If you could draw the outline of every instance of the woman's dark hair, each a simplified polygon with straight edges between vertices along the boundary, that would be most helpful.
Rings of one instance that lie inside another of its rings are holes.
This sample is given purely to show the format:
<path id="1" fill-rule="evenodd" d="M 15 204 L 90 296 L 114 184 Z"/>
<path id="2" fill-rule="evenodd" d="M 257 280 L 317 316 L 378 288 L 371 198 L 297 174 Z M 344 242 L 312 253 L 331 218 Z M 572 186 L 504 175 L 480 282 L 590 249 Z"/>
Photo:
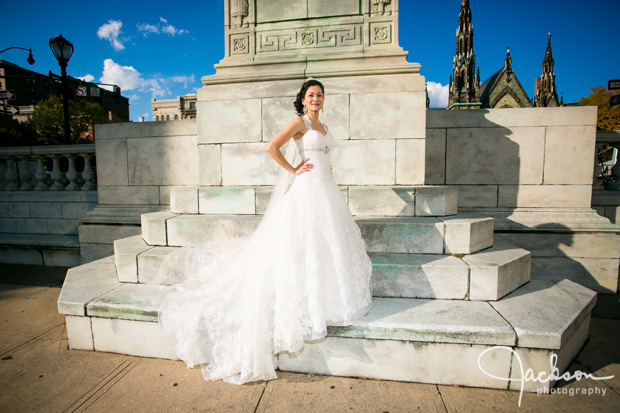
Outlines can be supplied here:
<path id="1" fill-rule="evenodd" d="M 324 94 L 324 88 L 321 82 L 317 80 L 313 79 L 308 79 L 310 80 L 305 81 L 296 97 L 296 100 L 294 101 L 294 105 L 296 112 L 299 116 L 303 116 L 304 112 L 303 111 L 304 107 L 302 103 L 302 99 L 305 98 L 306 93 L 308 89 L 312 86 L 319 86 Z"/>

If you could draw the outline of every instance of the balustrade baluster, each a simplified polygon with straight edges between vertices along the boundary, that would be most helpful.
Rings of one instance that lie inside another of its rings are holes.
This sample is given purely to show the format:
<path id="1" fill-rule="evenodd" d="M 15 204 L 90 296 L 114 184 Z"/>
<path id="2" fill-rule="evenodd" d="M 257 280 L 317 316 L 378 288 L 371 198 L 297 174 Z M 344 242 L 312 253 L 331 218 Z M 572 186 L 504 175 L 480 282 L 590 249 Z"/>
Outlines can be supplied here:
<path id="1" fill-rule="evenodd" d="M 7 185 L 5 186 L 5 190 L 13 191 L 19 189 L 18 180 L 19 176 L 17 171 L 16 158 L 13 156 L 7 156 L 7 170 L 5 176 L 7 181 Z"/>
<path id="2" fill-rule="evenodd" d="M 44 161 L 46 157 L 45 155 L 37 155 L 37 166 L 36 179 L 38 183 L 33 190 L 40 191 L 45 191 L 49 189 L 47 181 L 48 177 L 45 171 Z"/>
<path id="3" fill-rule="evenodd" d="M 92 190 L 96 189 L 95 177 L 96 177 L 95 173 L 92 171 L 91 160 L 93 154 L 87 153 L 83 153 L 79 155 L 84 158 L 84 169 L 82 172 L 82 177 L 85 181 L 81 189 L 85 191 Z"/>
<path id="4" fill-rule="evenodd" d="M 66 186 L 66 190 L 80 190 L 80 186 L 76 182 L 79 176 L 75 166 L 75 160 L 76 154 L 70 154 L 65 156 L 68 158 L 69 163 L 68 170 L 66 174 L 66 177 L 69 182 L 70 183 Z"/>
<path id="5" fill-rule="evenodd" d="M 59 161 L 62 155 L 57 154 L 53 154 L 51 157 L 53 161 L 53 167 L 51 177 L 54 182 L 50 189 L 55 190 L 63 190 L 65 189 L 61 182 L 63 178 L 63 175 L 60 166 Z"/>
<path id="6" fill-rule="evenodd" d="M 23 191 L 28 191 L 32 190 L 33 185 L 32 184 L 33 175 L 32 174 L 29 167 L 30 155 L 21 155 L 22 164 L 23 168 L 21 170 L 19 174 L 20 175 L 21 185 L 19 189 Z"/>

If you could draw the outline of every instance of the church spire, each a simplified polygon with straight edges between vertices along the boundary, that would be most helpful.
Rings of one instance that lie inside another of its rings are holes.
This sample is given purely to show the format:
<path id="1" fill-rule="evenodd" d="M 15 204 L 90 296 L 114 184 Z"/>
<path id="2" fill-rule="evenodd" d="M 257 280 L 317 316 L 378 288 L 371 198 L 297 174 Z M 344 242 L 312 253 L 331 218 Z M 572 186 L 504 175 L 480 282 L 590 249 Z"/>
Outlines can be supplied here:
<path id="1" fill-rule="evenodd" d="M 451 85 L 449 89 L 449 96 L 448 109 L 468 109 L 480 107 L 480 87 L 479 74 L 476 76 L 475 54 L 473 47 L 473 30 L 471 10 L 469 4 L 469 0 L 461 0 L 461 9 L 459 13 L 458 26 L 456 33 L 456 51 L 453 60 L 453 72 Z"/>
<path id="2" fill-rule="evenodd" d="M 551 33 L 549 32 L 547 45 L 544 58 L 542 64 L 542 73 L 541 77 L 536 79 L 535 86 L 535 103 L 537 107 L 556 107 L 561 105 L 558 99 L 555 83 L 554 64 L 554 60 L 552 55 L 551 38 Z"/>

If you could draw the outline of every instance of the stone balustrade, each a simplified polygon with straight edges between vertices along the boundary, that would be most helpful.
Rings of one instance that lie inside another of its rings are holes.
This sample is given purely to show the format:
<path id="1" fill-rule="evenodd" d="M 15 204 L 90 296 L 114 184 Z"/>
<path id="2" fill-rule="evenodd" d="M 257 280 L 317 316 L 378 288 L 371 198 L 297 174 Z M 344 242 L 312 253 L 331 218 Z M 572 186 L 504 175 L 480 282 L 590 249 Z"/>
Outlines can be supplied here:
<path id="1" fill-rule="evenodd" d="M 95 156 L 95 144 L 83 144 L 81 145 L 57 145 L 26 147 L 18 147 L 0 148 L 0 191 L 44 191 L 48 190 L 57 191 L 91 191 L 96 189 Z"/>

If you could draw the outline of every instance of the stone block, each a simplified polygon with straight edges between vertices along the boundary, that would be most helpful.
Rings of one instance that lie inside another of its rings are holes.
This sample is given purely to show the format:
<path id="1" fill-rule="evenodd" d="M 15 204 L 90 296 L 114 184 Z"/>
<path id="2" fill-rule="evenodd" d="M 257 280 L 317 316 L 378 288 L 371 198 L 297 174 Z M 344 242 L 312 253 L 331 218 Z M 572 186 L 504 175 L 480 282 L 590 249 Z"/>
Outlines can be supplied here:
<path id="1" fill-rule="evenodd" d="M 185 257 L 171 255 L 179 248 L 169 247 L 155 247 L 141 254 L 138 258 L 138 279 L 140 283 L 168 284 L 172 284 L 183 281 L 184 277 L 184 273 Z M 165 274 L 160 271 L 164 268 Z"/>
<path id="2" fill-rule="evenodd" d="M 498 207 L 498 185 L 458 185 L 458 207 Z"/>
<path id="3" fill-rule="evenodd" d="M 261 99 L 246 99 L 236 100 L 202 101 L 197 102 L 197 109 L 199 113 L 206 113 L 210 116 L 202 116 L 198 117 L 198 144 L 211 143 L 220 143 L 253 142 L 261 140 Z"/>
<path id="4" fill-rule="evenodd" d="M 425 178 L 425 148 L 426 142 L 422 139 L 396 139 L 396 184 L 403 185 L 420 185 L 424 184 Z"/>
<path id="5" fill-rule="evenodd" d="M 371 259 L 373 263 L 373 296 L 384 297 L 427 298 L 452 299 L 465 299 L 469 291 L 469 267 L 461 260 L 453 256 L 408 254 L 372 254 Z"/>
<path id="6" fill-rule="evenodd" d="M 404 253 L 443 254 L 443 238 L 444 226 L 437 218 L 419 218 L 381 218 L 375 219 L 369 218 L 356 220 L 367 246 L 368 252 L 385 253 Z"/>
<path id="7" fill-rule="evenodd" d="M 159 199 L 160 205 L 170 205 L 170 192 L 171 186 L 160 186 L 159 189 Z"/>
<path id="8" fill-rule="evenodd" d="M 301 352 L 292 354 L 282 353 L 278 355 L 278 370 L 340 376 L 359 377 L 425 383 L 458 385 L 505 389 L 507 386 L 506 381 L 501 382 L 484 374 L 478 367 L 478 357 L 488 346 L 458 344 L 365 339 L 356 339 L 336 337 L 328 337 L 325 341 L 311 344 L 307 343 Z M 500 354 L 482 367 L 488 372 L 497 377 L 507 377 L 510 372 L 510 354 Z"/>
<path id="9" fill-rule="evenodd" d="M 92 325 L 94 347 L 96 351 L 100 351 L 146 357 L 170 359 L 177 359 L 175 351 L 166 341 L 160 333 L 158 322 L 144 322 L 128 320 L 92 317 Z"/>
<path id="10" fill-rule="evenodd" d="M 111 248 L 113 242 L 118 239 L 125 238 L 136 235 L 140 233 L 140 227 L 133 225 L 108 225 L 86 224 L 79 225 L 79 236 L 80 244 L 84 243 L 105 244 L 110 244 Z"/>
<path id="11" fill-rule="evenodd" d="M 14 203 L 10 203 L 2 202 L 0 205 L 0 217 L 5 218 L 30 218 L 30 203 L 26 202 Z"/>
<path id="12" fill-rule="evenodd" d="M 93 351 L 94 347 L 90 317 L 74 316 L 68 315 L 65 317 L 68 340 L 70 349 L 83 350 L 88 350 Z"/>
<path id="13" fill-rule="evenodd" d="M 18 233 L 29 234 L 49 234 L 47 219 L 21 218 L 13 218 L 14 222 L 15 221 Z"/>
<path id="14" fill-rule="evenodd" d="M 64 249 L 58 249 L 54 248 L 52 249 L 42 249 L 41 252 L 43 256 L 43 262 L 45 266 L 56 267 L 74 267 L 81 264 L 80 248 Z"/>
<path id="15" fill-rule="evenodd" d="M 0 233 L 16 233 L 17 229 L 16 220 L 12 218 L 0 218 Z"/>
<path id="16" fill-rule="evenodd" d="M 108 257 L 72 268 L 68 270 L 58 301 L 58 309 L 59 313 L 67 315 L 86 316 L 86 305 L 96 298 L 120 286 L 116 273 L 113 257 Z"/>
<path id="17" fill-rule="evenodd" d="M 98 297 L 87 304 L 86 313 L 88 316 L 95 317 L 152 322 L 157 321 L 158 312 L 157 306 L 152 303 L 163 293 L 158 285 L 134 284 L 124 283 L 117 288 L 106 293 Z"/>
<path id="18" fill-rule="evenodd" d="M 30 205 L 30 218 L 54 218 L 58 219 L 62 218 L 62 204 L 58 203 L 40 202 L 31 202 Z"/>
<path id="19" fill-rule="evenodd" d="M 119 281 L 129 283 L 138 283 L 138 255 L 153 248 L 145 243 L 141 235 L 136 235 L 134 236 L 114 241 L 114 250 L 115 264 Z"/>
<path id="20" fill-rule="evenodd" d="M 160 199 L 158 186 L 99 186 L 98 188 L 100 205 L 108 204 L 123 205 L 142 205 L 146 204 L 155 205 L 159 205 Z"/>
<path id="21" fill-rule="evenodd" d="M 490 303 L 506 321 L 512 325 L 518 337 L 519 347 L 559 350 L 563 348 L 574 333 L 585 319 L 589 317 L 590 313 L 596 302 L 596 293 L 586 288 L 567 280 L 556 282 L 533 280 L 518 290 L 499 301 Z M 534 314 L 544 314 L 544 317 L 532 316 Z"/>
<path id="22" fill-rule="evenodd" d="M 588 337 L 590 316 L 589 314 L 580 324 L 570 338 L 567 339 L 561 349 L 553 351 L 545 349 L 516 348 L 513 354 L 511 377 L 514 380 L 510 382 L 509 389 L 519 391 L 522 383 L 519 380 L 523 378 L 521 374 L 521 365 L 525 373 L 529 368 L 533 373 L 533 377 L 549 378 L 551 373 L 552 355 L 556 355 L 555 367 L 558 369 L 554 373 L 560 375 L 566 371 L 574 358 L 578 354 Z M 523 390 L 530 392 L 536 392 L 539 394 L 548 391 L 555 386 L 558 380 L 542 381 L 536 382 L 532 380 L 528 380 L 523 383 Z"/>
<path id="23" fill-rule="evenodd" d="M 327 125 L 329 131 L 335 139 L 350 139 L 349 124 L 349 94 L 335 94 L 327 93 L 325 97 L 324 111 L 321 115 L 321 122 Z"/>
<path id="24" fill-rule="evenodd" d="M 262 99 L 262 140 L 266 142 L 270 141 L 279 132 L 293 119 L 297 116 L 293 104 L 295 97 L 293 96 L 289 96 L 285 97 L 269 98 Z"/>
<path id="25" fill-rule="evenodd" d="M 202 214 L 255 214 L 256 210 L 255 208 L 256 198 L 254 188 L 234 187 L 210 187 L 206 188 L 200 188 L 198 193 L 199 205 L 199 212 Z"/>
<path id="26" fill-rule="evenodd" d="M 198 145 L 199 167 L 199 185 L 203 186 L 210 185 L 221 185 L 222 174 L 221 145 L 200 145 Z"/>
<path id="27" fill-rule="evenodd" d="M 223 215 L 208 216 L 207 215 L 189 215 L 185 216 L 178 216 L 167 221 L 168 239 L 168 246 L 197 246 L 204 245 L 213 241 L 218 242 L 231 240 L 246 237 L 252 234 L 258 225 L 260 217 L 253 215 L 227 216 Z"/>
<path id="28" fill-rule="evenodd" d="M 540 257 L 532 259 L 532 264 L 533 278 L 548 280 L 560 280 L 567 279 L 586 287 L 600 294 L 616 294 L 618 282 L 618 278 L 619 258 L 587 258 L 565 257 Z"/>
<path id="29" fill-rule="evenodd" d="M 185 136 L 153 137 L 146 139 L 132 139 L 127 141 L 127 166 L 129 174 L 129 185 L 147 186 L 154 185 L 178 185 L 182 186 L 198 184 L 198 153 L 196 149 L 196 135 Z"/>
<path id="30" fill-rule="evenodd" d="M 507 233 L 496 234 L 496 239 L 531 251 L 533 258 L 545 257 L 578 258 L 617 258 L 620 250 L 620 235 L 613 233 L 597 233 L 569 232 L 566 228 L 561 225 L 550 224 L 546 229 L 557 232 L 551 232 Z"/>
<path id="31" fill-rule="evenodd" d="M 334 16 L 353 15 L 361 13 L 359 0 L 341 0 L 337 2 L 334 2 L 330 0 L 308 0 L 308 17 L 323 17 Z"/>
<path id="32" fill-rule="evenodd" d="M 431 184 L 441 185 L 445 184 L 446 148 L 446 129 L 426 129 L 425 156 L 425 184 Z"/>
<path id="33" fill-rule="evenodd" d="M 170 210 L 174 213 L 185 213 L 194 214 L 198 213 L 198 187 L 173 187 L 170 191 Z"/>
<path id="34" fill-rule="evenodd" d="M 471 254 L 493 246 L 494 228 L 494 219 L 477 215 L 462 214 L 453 217 L 439 218 L 444 222 L 445 226 L 444 244 L 446 253 L 457 254 Z"/>
<path id="35" fill-rule="evenodd" d="M 427 111 L 427 118 L 428 128 L 491 128 L 500 126 L 509 127 L 515 127 L 534 126 L 538 127 L 553 126 L 579 126 L 596 124 L 596 108 L 588 107 L 562 107 L 558 108 L 518 108 L 486 109 L 478 111 Z"/>
<path id="36" fill-rule="evenodd" d="M 79 219 L 47 219 L 47 230 L 49 234 L 72 235 L 77 235 L 78 233 Z"/>
<path id="37" fill-rule="evenodd" d="M 129 184 L 127 149 L 127 139 L 106 139 L 98 135 L 96 142 L 97 166 L 97 174 L 98 186 L 121 186 Z"/>
<path id="38" fill-rule="evenodd" d="M 421 186 L 416 188 L 416 216 L 445 216 L 457 214 L 458 191 L 456 187 L 442 186 Z"/>
<path id="39" fill-rule="evenodd" d="M 269 202 L 272 193 L 273 187 L 256 187 L 256 214 L 264 214 Z"/>
<path id="40" fill-rule="evenodd" d="M 342 141 L 338 140 L 334 144 L 331 151 L 331 162 L 333 166 L 333 173 L 335 181 L 340 185 L 394 185 L 395 181 L 395 154 L 396 146 L 394 140 L 352 140 Z"/>
<path id="41" fill-rule="evenodd" d="M 506 245 L 499 245 L 473 255 L 466 255 L 463 259 L 470 267 L 470 300 L 497 300 L 515 290 L 530 280 L 531 262 L 531 257 L 529 252 L 525 250 Z"/>
<path id="42" fill-rule="evenodd" d="M 142 236 L 145 242 L 150 245 L 167 245 L 167 221 L 177 216 L 176 214 L 166 211 L 156 212 L 142 215 L 141 220 Z"/>
<path id="43" fill-rule="evenodd" d="M 272 0 L 268 1 L 259 1 L 256 8 L 256 15 L 257 23 L 267 23 L 275 21 L 306 19 L 308 10 L 306 2 L 291 2 L 287 0 Z"/>
<path id="44" fill-rule="evenodd" d="M 66 218 L 79 219 L 84 217 L 88 211 L 92 210 L 95 205 L 91 203 L 62 203 L 62 218 Z"/>
<path id="45" fill-rule="evenodd" d="M 351 186 L 348 191 L 349 205 L 352 215 L 369 216 L 415 216 L 415 187 L 388 187 L 366 186 Z"/>
<path id="46" fill-rule="evenodd" d="M 38 249 L 14 247 L 0 247 L 0 263 L 7 264 L 34 265 L 44 265 L 42 253 Z"/>
<path id="47" fill-rule="evenodd" d="M 248 143 L 228 144 L 222 145 L 222 185 L 229 186 L 260 185 L 274 185 L 280 167 L 271 157 L 266 151 L 266 144 L 261 142 L 259 143 Z"/>
<path id="48" fill-rule="evenodd" d="M 543 179 L 545 129 L 541 127 L 521 127 L 509 128 L 497 126 L 484 128 L 463 128 L 447 130 L 446 159 L 446 184 L 541 184 Z"/>
<path id="49" fill-rule="evenodd" d="M 543 207 L 586 208 L 590 206 L 591 193 L 591 186 L 585 185 L 500 185 L 498 193 L 498 207 L 522 207 L 541 208 Z"/>
<path id="50" fill-rule="evenodd" d="M 587 185 L 592 183 L 593 173 L 592 163 L 595 153 L 596 128 L 593 124 L 586 126 L 556 126 L 547 128 L 545 139 L 545 151 L 544 184 L 582 184 Z"/>
<path id="51" fill-rule="evenodd" d="M 425 139 L 426 112 L 425 107 L 426 101 L 424 92 L 392 92 L 390 93 L 363 93 L 350 95 L 350 129 L 351 139 L 401 139 L 406 138 Z"/>
<path id="52" fill-rule="evenodd" d="M 132 123 L 114 123 L 98 124 L 95 126 L 97 138 L 97 145 L 101 142 L 110 140 L 134 138 L 168 137 L 173 136 L 183 136 L 196 135 L 197 123 L 194 119 L 189 119 L 172 122 L 154 122 Z M 97 147 L 97 153 L 99 153 L 99 147 Z"/>
<path id="53" fill-rule="evenodd" d="M 103 244 L 83 243 L 80 244 L 80 259 L 82 264 L 89 263 L 101 259 L 113 256 L 114 251 L 112 242 Z"/>

